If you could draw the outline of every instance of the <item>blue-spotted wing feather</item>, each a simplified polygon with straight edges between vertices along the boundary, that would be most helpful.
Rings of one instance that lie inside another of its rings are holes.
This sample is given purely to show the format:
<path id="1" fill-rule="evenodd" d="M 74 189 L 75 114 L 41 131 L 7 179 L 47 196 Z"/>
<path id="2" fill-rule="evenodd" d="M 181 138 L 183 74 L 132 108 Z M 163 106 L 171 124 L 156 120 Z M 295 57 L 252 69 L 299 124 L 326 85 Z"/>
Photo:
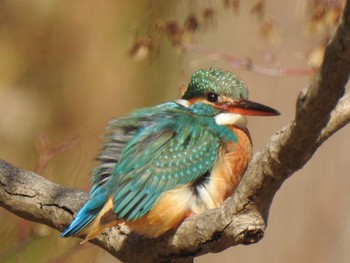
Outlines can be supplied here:
<path id="1" fill-rule="evenodd" d="M 165 103 L 152 108 L 145 109 L 134 112 L 132 115 L 124 118 L 115 119 L 110 122 L 108 126 L 106 140 L 100 154 L 96 158 L 101 164 L 93 170 L 91 182 L 93 186 L 90 193 L 93 193 L 95 189 L 105 184 L 112 174 L 114 167 L 119 161 L 120 156 L 125 146 L 136 134 L 139 131 L 144 127 L 151 125 L 154 121 L 153 116 L 157 112 L 166 111 L 169 109 L 175 109 L 180 106 L 175 103 Z"/>

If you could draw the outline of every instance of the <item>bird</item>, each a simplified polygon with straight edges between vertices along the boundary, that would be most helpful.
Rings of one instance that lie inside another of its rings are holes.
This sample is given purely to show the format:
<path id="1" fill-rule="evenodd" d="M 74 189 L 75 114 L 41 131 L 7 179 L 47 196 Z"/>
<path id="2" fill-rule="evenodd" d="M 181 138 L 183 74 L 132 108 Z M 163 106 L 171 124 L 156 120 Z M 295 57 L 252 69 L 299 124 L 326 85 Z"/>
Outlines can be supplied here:
<path id="1" fill-rule="evenodd" d="M 247 116 L 275 116 L 280 114 L 276 109 L 248 100 L 248 90 L 244 83 L 230 71 L 213 68 L 196 70 L 192 76 L 187 88 L 180 99 L 144 109 L 137 110 L 127 116 L 111 120 L 108 126 L 104 145 L 97 159 L 100 163 L 92 172 L 92 186 L 89 199 L 66 230 L 62 232 L 61 237 L 78 236 L 85 237 L 84 242 L 96 237 L 107 228 L 125 223 L 132 231 L 147 238 L 156 238 L 168 231 L 179 226 L 184 219 L 222 205 L 225 200 L 232 195 L 246 170 L 252 155 L 252 142 L 247 126 Z"/>

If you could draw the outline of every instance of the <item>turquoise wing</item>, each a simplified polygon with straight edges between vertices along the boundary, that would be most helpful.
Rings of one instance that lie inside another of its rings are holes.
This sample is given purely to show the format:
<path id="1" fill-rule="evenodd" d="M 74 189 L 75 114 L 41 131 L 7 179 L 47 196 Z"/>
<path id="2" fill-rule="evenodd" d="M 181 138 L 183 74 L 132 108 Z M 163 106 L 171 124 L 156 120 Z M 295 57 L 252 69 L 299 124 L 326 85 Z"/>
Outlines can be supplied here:
<path id="1" fill-rule="evenodd" d="M 96 160 L 100 162 L 100 165 L 95 168 L 92 172 L 92 178 L 91 182 L 93 187 L 90 192 L 90 195 L 105 184 L 113 174 L 113 170 L 118 163 L 122 152 L 124 148 L 135 136 L 139 132 L 145 127 L 151 126 L 156 121 L 162 119 L 165 115 L 160 116 L 159 112 L 175 111 L 175 112 L 179 110 L 179 105 L 175 103 L 166 103 L 150 108 L 142 109 L 133 113 L 132 115 L 125 117 L 111 120 L 107 128 L 107 135 L 102 149 Z"/>
<path id="2" fill-rule="evenodd" d="M 120 161 L 113 172 L 114 176 L 110 185 L 113 189 L 114 207 L 113 211 L 118 217 L 130 221 L 137 220 L 148 212 L 153 206 L 158 197 L 164 192 L 189 183 L 193 183 L 213 167 L 222 143 L 221 139 L 214 134 L 203 125 L 195 121 L 193 116 L 189 115 L 185 116 L 181 115 L 172 118 L 159 124 L 155 124 L 142 130 L 126 147 L 121 157 Z"/>
<path id="3" fill-rule="evenodd" d="M 114 122 L 110 138 L 118 138 L 122 134 L 127 139 L 117 146 L 119 155 L 117 162 L 112 162 L 105 177 L 101 176 L 101 166 L 97 169 L 94 185 L 91 191 L 91 196 L 95 196 L 100 191 L 106 191 L 107 195 L 113 197 L 113 213 L 120 219 L 131 221 L 137 220 L 151 210 L 159 196 L 164 192 L 189 183 L 194 183 L 213 167 L 221 146 L 227 140 L 237 141 L 237 137 L 226 127 L 217 125 L 211 116 L 203 116 L 193 113 L 193 109 L 184 107 L 175 103 L 167 103 L 159 106 L 139 111 L 125 118 L 119 119 Z"/>

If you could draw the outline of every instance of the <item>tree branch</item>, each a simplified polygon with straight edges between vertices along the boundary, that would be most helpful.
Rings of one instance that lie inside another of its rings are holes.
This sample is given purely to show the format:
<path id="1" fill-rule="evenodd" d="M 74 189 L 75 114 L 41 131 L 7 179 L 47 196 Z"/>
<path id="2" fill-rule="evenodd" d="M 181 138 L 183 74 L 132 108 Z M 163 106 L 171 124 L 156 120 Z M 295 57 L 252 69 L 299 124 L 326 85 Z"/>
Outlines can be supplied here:
<path id="1" fill-rule="evenodd" d="M 294 120 L 272 137 L 270 144 L 261 152 L 256 153 L 247 171 L 235 193 L 221 208 L 212 210 L 197 216 L 190 217 L 181 224 L 178 229 L 170 232 L 156 239 L 147 239 L 130 232 L 125 226 L 116 227 L 108 230 L 97 238 L 91 241 L 123 261 L 133 262 L 142 260 L 144 262 L 191 262 L 193 257 L 210 252 L 218 252 L 235 245 L 258 242 L 263 236 L 267 221 L 270 206 L 275 194 L 284 181 L 307 162 L 320 145 L 333 134 L 349 122 L 350 118 L 350 96 L 346 95 L 338 104 L 338 101 L 344 93 L 344 88 L 349 78 L 350 66 L 350 1 L 347 0 L 341 21 L 333 39 L 329 44 L 326 50 L 324 60 L 319 72 L 308 90 L 301 93 L 296 103 L 296 114 Z M 45 224 L 61 231 L 66 227 L 83 204 L 88 198 L 88 194 L 75 189 L 66 188 L 51 182 L 34 173 L 20 170 L 1 160 L 0 165 L 0 205 L 15 214 L 29 220 Z"/>
<path id="2" fill-rule="evenodd" d="M 333 111 L 331 115 L 331 117 L 327 125 L 323 130 L 316 143 L 316 147 L 318 147 L 326 140 L 336 132 L 342 128 L 350 122 L 350 93 L 347 93 L 339 102 L 337 106 Z"/>

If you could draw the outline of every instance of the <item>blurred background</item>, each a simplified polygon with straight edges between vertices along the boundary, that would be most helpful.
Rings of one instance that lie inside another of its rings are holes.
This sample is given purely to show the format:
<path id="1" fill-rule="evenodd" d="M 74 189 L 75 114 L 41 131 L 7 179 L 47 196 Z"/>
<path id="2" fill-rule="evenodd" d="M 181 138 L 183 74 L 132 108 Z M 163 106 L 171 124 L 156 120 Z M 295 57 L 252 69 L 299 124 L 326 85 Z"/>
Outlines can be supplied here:
<path id="1" fill-rule="evenodd" d="M 1 0 L 0 5 L 0 158 L 24 169 L 34 171 L 55 182 L 67 186 L 89 191 L 90 171 L 97 163 L 93 160 L 102 144 L 105 126 L 111 118 L 122 116 L 137 108 L 150 106 L 177 98 L 195 70 L 212 66 L 234 71 L 250 88 L 250 99 L 278 109 L 283 116 L 271 118 L 253 117 L 249 119 L 249 126 L 256 151 L 262 149 L 272 135 L 288 123 L 293 117 L 296 99 L 300 90 L 307 88 L 312 80 L 312 69 L 321 64 L 323 50 L 337 23 L 342 5 L 342 1 L 280 1 L 276 0 L 262 1 L 217 0 L 213 1 L 111 1 L 63 1 L 55 0 L 39 1 Z M 322 146 L 307 165 L 288 180 L 277 193 L 271 208 L 268 227 L 263 240 L 256 245 L 232 247 L 221 253 L 201 256 L 195 262 L 322 262 L 348 262 L 350 255 L 350 206 L 348 201 L 350 192 L 349 171 L 349 127 L 345 127 Z M 80 239 L 59 239 L 59 233 L 45 226 L 27 222 L 0 208 L 0 262 L 116 262 L 109 254 L 91 244 L 79 245 Z M 268 69 L 289 69 L 282 72 Z"/>

